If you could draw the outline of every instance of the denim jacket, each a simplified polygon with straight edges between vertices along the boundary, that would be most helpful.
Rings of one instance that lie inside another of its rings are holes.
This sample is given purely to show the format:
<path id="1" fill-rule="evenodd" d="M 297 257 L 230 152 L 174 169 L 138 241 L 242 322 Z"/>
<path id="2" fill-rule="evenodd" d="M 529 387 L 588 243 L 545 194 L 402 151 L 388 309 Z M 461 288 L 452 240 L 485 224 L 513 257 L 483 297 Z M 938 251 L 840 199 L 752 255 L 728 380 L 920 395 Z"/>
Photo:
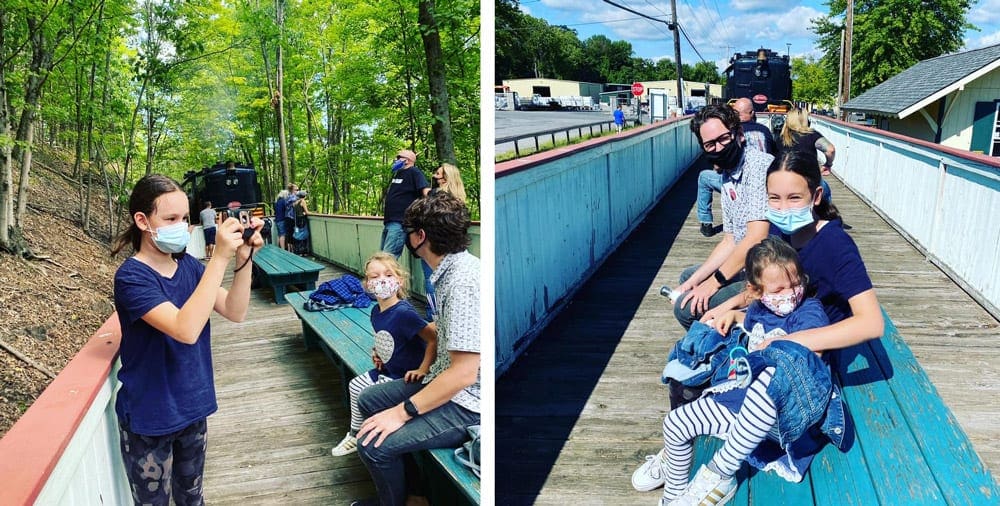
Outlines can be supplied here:
<path id="1" fill-rule="evenodd" d="M 736 327 L 725 336 L 721 335 L 713 327 L 696 320 L 684 337 L 675 344 L 668 357 L 666 365 L 661 376 L 661 381 L 666 384 L 670 378 L 690 387 L 705 385 L 722 366 L 728 364 L 728 355 L 719 351 L 741 344 L 743 337 L 742 329 Z"/>

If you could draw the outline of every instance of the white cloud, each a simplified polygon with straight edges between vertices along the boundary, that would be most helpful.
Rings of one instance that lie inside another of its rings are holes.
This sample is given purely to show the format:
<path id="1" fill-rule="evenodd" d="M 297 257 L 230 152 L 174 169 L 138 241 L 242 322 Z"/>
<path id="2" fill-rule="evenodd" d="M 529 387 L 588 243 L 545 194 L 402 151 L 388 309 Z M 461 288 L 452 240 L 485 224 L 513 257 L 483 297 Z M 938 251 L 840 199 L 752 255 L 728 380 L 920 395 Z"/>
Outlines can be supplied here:
<path id="1" fill-rule="evenodd" d="M 1000 44 L 1000 30 L 972 39 L 966 39 L 964 42 L 964 46 L 963 50 L 968 50 L 981 48 L 998 44 Z"/>
<path id="2" fill-rule="evenodd" d="M 1000 0 L 982 0 L 973 8 L 968 17 L 968 21 L 982 29 L 985 29 L 987 25 L 997 24 L 1000 20 Z"/>
<path id="3" fill-rule="evenodd" d="M 780 11 L 787 10 L 799 4 L 798 0 L 734 0 L 730 3 L 732 8 L 743 12 L 752 11 Z"/>

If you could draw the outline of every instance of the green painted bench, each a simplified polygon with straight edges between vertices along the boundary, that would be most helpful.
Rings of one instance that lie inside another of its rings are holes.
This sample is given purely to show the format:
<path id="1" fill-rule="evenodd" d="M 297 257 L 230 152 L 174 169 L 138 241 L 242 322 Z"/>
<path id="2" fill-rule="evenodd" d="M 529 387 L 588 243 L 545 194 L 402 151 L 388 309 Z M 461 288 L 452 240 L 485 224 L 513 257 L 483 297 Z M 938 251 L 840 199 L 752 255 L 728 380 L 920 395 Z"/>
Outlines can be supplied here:
<path id="1" fill-rule="evenodd" d="M 306 349 L 320 348 L 336 366 L 341 376 L 345 403 L 349 402 L 348 383 L 352 378 L 372 368 L 371 351 L 374 346 L 374 336 L 370 321 L 370 309 L 345 308 L 332 311 L 310 312 L 302 308 L 310 292 L 297 292 L 284 295 L 302 322 L 302 334 Z M 454 456 L 454 449 L 444 448 L 419 452 L 413 456 L 424 473 L 433 479 L 428 480 L 431 504 L 453 504 L 478 505 L 480 496 L 480 480 L 469 469 L 458 463 Z"/>
<path id="2" fill-rule="evenodd" d="M 831 362 L 843 388 L 842 392 L 855 426 L 855 441 L 845 454 L 828 444 L 818 455 L 801 483 L 789 483 L 773 473 L 761 473 L 743 466 L 738 477 L 741 486 L 730 505 L 756 504 L 875 505 L 944 505 L 1000 504 L 1000 489 L 974 450 L 969 440 L 884 311 L 885 332 L 882 338 L 837 352 Z M 713 438 L 698 438 L 694 471 L 709 459 L 722 442 Z"/>
<path id="3" fill-rule="evenodd" d="M 253 257 L 254 271 L 255 278 L 273 289 L 276 304 L 282 304 L 286 303 L 284 296 L 288 285 L 303 285 L 306 290 L 315 290 L 319 272 L 323 269 L 322 265 L 304 258 L 273 245 L 265 245 L 262 249 L 254 253 Z"/>

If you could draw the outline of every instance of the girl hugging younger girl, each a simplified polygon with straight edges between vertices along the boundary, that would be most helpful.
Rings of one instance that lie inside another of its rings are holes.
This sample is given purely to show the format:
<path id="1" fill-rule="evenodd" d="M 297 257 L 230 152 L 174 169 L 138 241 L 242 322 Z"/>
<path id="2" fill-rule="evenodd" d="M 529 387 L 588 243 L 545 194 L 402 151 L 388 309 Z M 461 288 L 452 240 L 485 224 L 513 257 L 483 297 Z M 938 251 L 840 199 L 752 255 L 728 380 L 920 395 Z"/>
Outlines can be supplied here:
<path id="1" fill-rule="evenodd" d="M 800 481 L 812 457 L 797 449 L 816 447 L 808 440 L 796 447 L 799 439 L 811 437 L 810 429 L 824 420 L 833 386 L 828 368 L 814 352 L 792 341 L 776 339 L 803 330 L 827 326 L 829 321 L 820 300 L 804 297 L 806 277 L 795 250 L 782 240 L 772 237 L 749 249 L 746 260 L 748 297 L 753 299 L 746 312 L 731 310 L 716 318 L 713 325 L 724 336 L 736 322 L 742 324 L 750 336 L 750 354 L 738 347 L 729 357 L 743 364 L 744 379 L 723 382 L 706 390 L 703 396 L 670 412 L 663 422 L 664 448 L 633 473 L 632 484 L 637 490 L 647 491 L 664 485 L 661 506 L 710 504 L 723 505 L 732 498 L 737 488 L 735 474 L 745 460 L 764 470 L 774 470 L 789 481 Z M 693 458 L 693 440 L 700 435 L 723 436 L 726 441 L 706 466 L 702 466 L 689 484 L 688 478 Z M 806 380 L 808 388 L 799 388 L 793 378 Z"/>
<path id="2" fill-rule="evenodd" d="M 363 390 L 373 385 L 402 378 L 407 382 L 419 382 L 425 377 L 436 356 L 437 344 L 437 331 L 434 323 L 429 323 L 419 316 L 414 307 L 406 300 L 408 274 L 397 262 L 393 254 L 378 252 L 371 256 L 365 263 L 365 288 L 377 298 L 378 305 L 371 310 L 371 322 L 375 335 L 375 346 L 372 351 L 373 369 L 356 377 L 349 382 L 351 417 L 350 430 L 339 444 L 330 450 L 333 456 L 343 456 L 357 451 L 356 435 L 363 422 L 358 405 L 358 398 Z"/>

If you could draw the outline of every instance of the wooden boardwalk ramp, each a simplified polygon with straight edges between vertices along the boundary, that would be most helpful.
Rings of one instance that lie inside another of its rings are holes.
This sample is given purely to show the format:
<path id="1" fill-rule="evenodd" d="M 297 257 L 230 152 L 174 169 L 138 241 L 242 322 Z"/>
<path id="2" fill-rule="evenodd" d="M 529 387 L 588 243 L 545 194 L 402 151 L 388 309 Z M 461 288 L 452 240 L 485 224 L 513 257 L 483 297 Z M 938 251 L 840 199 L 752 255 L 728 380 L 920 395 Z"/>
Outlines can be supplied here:
<path id="1" fill-rule="evenodd" d="M 276 504 L 319 505 L 348 504 L 354 499 L 375 496 L 374 487 L 366 470 L 356 455 L 333 457 L 329 451 L 348 431 L 349 415 L 338 372 L 320 350 L 305 351 L 301 335 L 301 325 L 290 305 L 276 305 L 270 287 L 252 290 L 250 308 L 246 321 L 236 324 L 214 313 L 211 320 L 215 376 L 219 410 L 208 419 L 208 452 L 205 475 L 205 503 L 216 505 L 272 505 Z M 344 274 L 344 270 L 325 264 L 319 276 L 319 283 Z M 224 285 L 231 283 L 231 270 Z"/>
<path id="2" fill-rule="evenodd" d="M 497 504 L 653 505 L 660 495 L 633 491 L 629 481 L 631 473 L 662 446 L 661 424 L 668 407 L 667 390 L 658 380 L 669 349 L 683 333 L 666 300 L 657 294 L 661 285 L 675 286 L 681 270 L 704 259 L 720 237 L 701 237 L 694 207 L 697 171 L 692 169 L 672 188 L 644 221 L 581 289 L 570 304 L 497 382 L 496 407 Z M 973 443 L 975 449 L 994 476 L 1000 476 L 1000 366 L 996 349 L 1000 324 L 837 179 L 829 178 L 833 197 L 860 248 L 880 300 L 902 336 Z M 722 218 L 716 197 L 716 224 Z"/>

